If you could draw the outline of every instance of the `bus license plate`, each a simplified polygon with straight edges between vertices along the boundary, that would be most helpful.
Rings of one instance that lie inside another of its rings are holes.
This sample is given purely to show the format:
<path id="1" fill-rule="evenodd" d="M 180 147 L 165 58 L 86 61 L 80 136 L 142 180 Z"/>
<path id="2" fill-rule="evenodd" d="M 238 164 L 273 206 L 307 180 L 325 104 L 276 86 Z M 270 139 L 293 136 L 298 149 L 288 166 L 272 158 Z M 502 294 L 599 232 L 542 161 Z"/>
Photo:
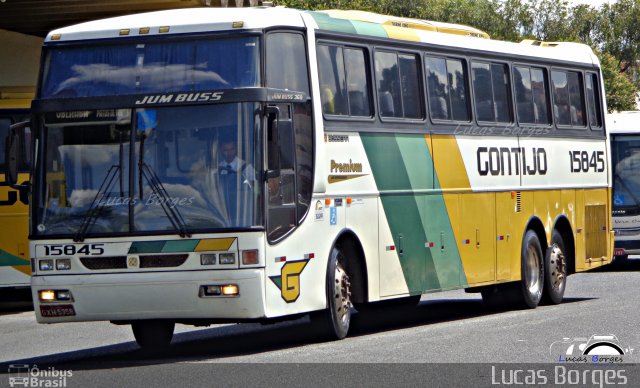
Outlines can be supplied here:
<path id="1" fill-rule="evenodd" d="M 55 317 L 72 316 L 76 315 L 73 305 L 56 305 L 52 306 L 40 306 L 40 310 L 42 317 Z"/>

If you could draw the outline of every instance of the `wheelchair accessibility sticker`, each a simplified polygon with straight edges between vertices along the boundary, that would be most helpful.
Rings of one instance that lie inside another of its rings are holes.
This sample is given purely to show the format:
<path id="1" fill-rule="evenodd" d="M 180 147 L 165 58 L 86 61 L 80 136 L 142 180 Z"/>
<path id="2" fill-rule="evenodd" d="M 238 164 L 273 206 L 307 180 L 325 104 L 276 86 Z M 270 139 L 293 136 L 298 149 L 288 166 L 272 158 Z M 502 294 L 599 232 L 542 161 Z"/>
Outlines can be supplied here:
<path id="1" fill-rule="evenodd" d="M 337 223 L 337 208 L 335 207 L 331 207 L 330 210 L 330 225 L 336 225 Z"/>

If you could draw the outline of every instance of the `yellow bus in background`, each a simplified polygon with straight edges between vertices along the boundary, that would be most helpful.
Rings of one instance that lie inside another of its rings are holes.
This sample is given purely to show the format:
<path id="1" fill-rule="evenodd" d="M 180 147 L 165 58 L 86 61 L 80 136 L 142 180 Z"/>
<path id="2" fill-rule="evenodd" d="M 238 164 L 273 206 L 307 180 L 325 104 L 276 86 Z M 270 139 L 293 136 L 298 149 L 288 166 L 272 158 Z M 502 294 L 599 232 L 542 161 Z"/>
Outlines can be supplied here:
<path id="1" fill-rule="evenodd" d="M 25 191 L 20 192 L 12 188 L 6 183 L 4 174 L 0 174 L 0 303 L 8 302 L 30 298 L 30 279 L 31 271 L 28 252 L 28 197 Z M 16 123 L 28 120 L 30 104 L 34 94 L 34 87 L 0 87 L 0 140 L 2 144 L 0 148 L 0 163 L 4 168 L 5 158 L 5 142 L 10 126 Z M 22 164 L 18 178 L 21 183 L 29 180 L 28 170 L 29 160 L 24 160 Z"/>

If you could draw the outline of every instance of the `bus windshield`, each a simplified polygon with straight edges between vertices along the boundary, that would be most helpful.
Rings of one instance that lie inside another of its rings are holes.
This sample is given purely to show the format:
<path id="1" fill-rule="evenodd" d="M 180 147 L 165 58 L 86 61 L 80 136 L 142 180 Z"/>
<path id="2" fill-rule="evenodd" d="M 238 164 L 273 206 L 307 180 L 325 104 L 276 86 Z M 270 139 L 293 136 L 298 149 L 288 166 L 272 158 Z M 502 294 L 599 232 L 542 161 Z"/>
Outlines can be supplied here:
<path id="1" fill-rule="evenodd" d="M 43 84 L 40 99 L 69 98 L 178 92 L 258 86 L 260 82 L 259 75 L 260 63 L 259 58 L 258 37 L 244 37 L 192 40 L 188 41 L 135 43 L 88 46 L 56 47 L 47 51 L 44 69 Z"/>
<path id="2" fill-rule="evenodd" d="M 81 241 L 85 235 L 111 235 L 115 233 L 157 232 L 186 234 L 196 231 L 248 228 L 263 225 L 260 207 L 260 180 L 261 164 L 258 103 L 231 103 L 212 105 L 166 107 L 154 109 L 128 109 L 47 113 L 44 118 L 46 138 L 43 145 L 45 169 L 39 181 L 46 186 L 35 190 L 42 194 L 35 209 L 35 234 L 40 235 L 69 235 Z"/>
<path id="3" fill-rule="evenodd" d="M 640 135 L 614 135 L 611 142 L 613 174 L 614 175 L 613 186 L 614 197 L 613 204 L 614 209 L 636 210 L 640 211 Z"/>

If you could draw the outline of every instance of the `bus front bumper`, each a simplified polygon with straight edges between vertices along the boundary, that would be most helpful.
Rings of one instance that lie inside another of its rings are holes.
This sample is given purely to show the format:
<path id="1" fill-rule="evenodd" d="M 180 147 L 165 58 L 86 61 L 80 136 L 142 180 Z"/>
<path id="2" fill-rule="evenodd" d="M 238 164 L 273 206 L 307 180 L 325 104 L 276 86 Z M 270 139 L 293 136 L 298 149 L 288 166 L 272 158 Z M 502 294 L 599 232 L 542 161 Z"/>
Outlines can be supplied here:
<path id="1" fill-rule="evenodd" d="M 199 271 L 136 273 L 123 273 L 78 275 L 32 276 L 32 293 L 37 321 L 41 323 L 74 322 L 79 321 L 125 321 L 145 319 L 227 319 L 232 320 L 255 319 L 265 317 L 265 302 L 264 268 L 224 271 Z M 217 286 L 232 286 L 237 286 L 237 295 L 216 295 Z M 63 299 L 49 302 L 41 300 L 41 291 L 52 291 L 55 299 Z"/>

